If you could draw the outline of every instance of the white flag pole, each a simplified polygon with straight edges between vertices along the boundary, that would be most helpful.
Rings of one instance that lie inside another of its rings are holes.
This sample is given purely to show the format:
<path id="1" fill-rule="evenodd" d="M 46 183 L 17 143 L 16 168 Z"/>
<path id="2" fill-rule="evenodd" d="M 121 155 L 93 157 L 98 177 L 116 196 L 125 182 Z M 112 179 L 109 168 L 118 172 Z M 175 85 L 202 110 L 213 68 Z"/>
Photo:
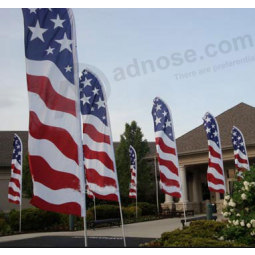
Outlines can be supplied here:
<path id="1" fill-rule="evenodd" d="M 157 208 L 158 216 L 159 214 L 159 204 L 158 191 L 158 187 L 157 172 L 157 165 L 156 160 L 157 162 L 156 157 L 154 157 L 154 161 L 155 171 L 155 175 L 156 189 L 156 194 Z"/>
<path id="2" fill-rule="evenodd" d="M 94 214 L 95 222 L 97 220 L 96 213 L 96 204 L 95 199 L 96 199 L 94 195 L 93 194 L 94 206 Z"/>
<path id="3" fill-rule="evenodd" d="M 85 247 L 87 247 L 87 232 L 86 211 L 86 174 L 84 166 L 83 147 L 82 141 L 83 141 L 82 131 L 81 108 L 80 101 L 79 80 L 79 75 L 78 60 L 77 49 L 76 30 L 75 21 L 72 9 L 68 7 L 68 13 L 72 27 L 72 37 L 73 41 L 72 45 L 73 49 L 73 62 L 74 78 L 74 82 L 75 86 L 74 89 L 76 89 L 76 115 L 78 119 L 79 124 L 78 126 L 78 130 L 80 137 L 78 145 L 79 152 L 78 150 L 79 165 L 81 168 L 81 173 L 82 177 L 81 177 L 80 181 L 82 181 L 81 186 L 81 191 L 84 195 L 84 235 Z"/>
<path id="4" fill-rule="evenodd" d="M 21 178 L 20 185 L 21 183 L 20 194 L 20 215 L 19 230 L 20 234 L 22 229 L 21 227 L 22 225 L 21 226 L 22 222 L 21 223 L 22 210 L 22 185 L 23 169 L 23 145 L 21 140 L 19 136 L 19 138 L 21 146 Z"/>
<path id="5" fill-rule="evenodd" d="M 122 227 L 122 231 L 123 237 L 124 247 L 126 247 L 126 243 L 124 227 L 123 217 L 121 203 L 120 193 L 119 186 L 117 170 L 116 165 L 115 155 L 113 143 L 112 136 L 112 132 L 110 120 L 108 109 L 107 103 L 107 99 L 105 91 L 103 84 L 101 84 L 102 86 L 102 91 L 105 101 L 106 112 L 108 123 L 108 124 L 110 131 L 110 139 L 112 150 L 112 151 L 114 158 L 113 162 L 114 164 L 114 168 L 116 172 L 117 190 L 118 194 L 118 198 L 120 213 Z"/>

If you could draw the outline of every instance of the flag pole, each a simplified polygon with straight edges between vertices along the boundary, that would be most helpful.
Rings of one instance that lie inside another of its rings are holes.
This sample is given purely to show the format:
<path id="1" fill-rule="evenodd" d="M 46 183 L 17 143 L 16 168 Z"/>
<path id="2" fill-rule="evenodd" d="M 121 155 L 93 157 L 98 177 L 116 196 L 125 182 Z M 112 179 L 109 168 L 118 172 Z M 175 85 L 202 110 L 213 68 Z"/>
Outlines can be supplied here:
<path id="1" fill-rule="evenodd" d="M 96 209 L 95 196 L 93 194 L 94 206 L 94 214 L 95 222 L 97 218 L 96 215 Z"/>
<path id="2" fill-rule="evenodd" d="M 81 181 L 83 178 L 83 182 L 81 185 L 81 193 L 84 193 L 84 235 L 85 247 L 87 247 L 87 232 L 86 211 L 86 170 L 84 166 L 83 146 L 82 141 L 83 141 L 82 128 L 82 122 L 80 97 L 79 82 L 79 67 L 77 51 L 77 42 L 75 26 L 75 22 L 73 12 L 71 8 L 68 9 L 68 14 L 73 24 L 71 24 L 72 28 L 72 35 L 73 41 L 72 45 L 73 49 L 73 65 L 74 77 L 74 81 L 76 92 L 76 115 L 78 119 L 79 124 L 78 127 L 78 131 L 80 135 L 80 140 L 78 144 L 78 151 L 79 165 L 81 168 L 81 176 L 82 174 Z"/>
<path id="3" fill-rule="evenodd" d="M 22 224 L 21 220 L 22 212 L 22 189 L 23 185 L 22 185 L 23 169 L 23 145 L 21 140 L 19 136 L 18 137 L 20 141 L 21 147 L 21 179 L 20 184 L 21 182 L 20 195 L 20 214 L 19 229 L 20 234 L 22 229 L 21 227 L 22 227 L 21 223 Z"/>
<path id="4" fill-rule="evenodd" d="M 158 191 L 158 187 L 157 172 L 157 168 L 156 157 L 154 157 L 155 172 L 155 176 L 156 188 L 156 194 L 157 208 L 158 216 L 159 214 L 159 206 Z"/>
<path id="5" fill-rule="evenodd" d="M 108 110 L 106 110 L 107 119 L 109 120 L 110 136 L 110 142 L 112 147 L 112 151 L 114 156 L 114 162 L 113 160 L 114 166 L 114 168 L 116 172 L 117 189 L 118 193 L 118 198 L 120 213 L 122 228 L 123 239 L 124 247 L 126 247 L 126 243 L 124 227 L 123 217 L 121 203 L 120 193 L 119 186 L 117 170 L 115 157 L 115 153 L 113 148 L 112 132 L 110 120 L 109 114 Z M 106 95 L 103 84 L 102 87 L 102 92 L 105 99 L 105 104 L 106 108 L 108 108 L 107 105 L 107 99 Z"/>

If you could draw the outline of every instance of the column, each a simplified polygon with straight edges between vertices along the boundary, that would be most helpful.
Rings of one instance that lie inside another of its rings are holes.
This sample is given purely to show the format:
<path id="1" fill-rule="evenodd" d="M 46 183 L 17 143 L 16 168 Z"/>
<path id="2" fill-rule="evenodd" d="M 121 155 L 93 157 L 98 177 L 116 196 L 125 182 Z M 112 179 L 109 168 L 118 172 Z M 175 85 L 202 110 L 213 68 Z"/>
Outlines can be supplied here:
<path id="1" fill-rule="evenodd" d="M 193 202 L 197 203 L 200 202 L 198 189 L 199 182 L 198 181 L 198 172 L 195 170 L 193 173 L 192 189 L 193 193 Z"/>
<path id="2" fill-rule="evenodd" d="M 182 187 L 182 197 L 180 198 L 180 202 L 186 203 L 188 202 L 187 187 L 186 173 L 186 169 L 185 166 L 180 166 L 180 175 Z"/>
<path id="3" fill-rule="evenodd" d="M 173 197 L 169 195 L 166 194 L 165 197 L 165 202 L 166 204 L 170 204 L 173 203 Z"/>

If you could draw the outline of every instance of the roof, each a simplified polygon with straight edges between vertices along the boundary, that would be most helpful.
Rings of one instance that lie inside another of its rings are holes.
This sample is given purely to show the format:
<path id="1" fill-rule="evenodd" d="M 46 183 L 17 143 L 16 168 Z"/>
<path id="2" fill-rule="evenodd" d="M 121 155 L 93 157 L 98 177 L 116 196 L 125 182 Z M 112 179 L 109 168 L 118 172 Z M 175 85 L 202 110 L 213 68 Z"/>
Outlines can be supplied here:
<path id="1" fill-rule="evenodd" d="M 216 117 L 219 127 L 222 149 L 232 148 L 231 133 L 232 127 L 235 126 L 241 130 L 245 138 L 246 146 L 255 146 L 255 107 L 253 107 L 244 103 L 241 103 L 224 112 Z M 208 150 L 206 134 L 203 125 L 196 128 L 185 134 L 177 139 L 177 147 L 179 155 L 203 152 Z"/>
<path id="2" fill-rule="evenodd" d="M 231 132 L 233 125 L 241 130 L 245 138 L 246 146 L 255 146 L 255 107 L 253 107 L 244 103 L 240 103 L 234 107 L 224 112 L 216 117 L 219 126 L 222 148 L 225 149 L 232 148 L 231 136 Z M 178 154 L 181 155 L 204 152 L 208 150 L 207 145 L 207 140 L 203 125 L 196 128 L 185 134 L 177 139 L 177 144 Z M 23 143 L 24 152 L 26 153 L 28 150 L 27 146 L 28 136 L 28 131 L 0 131 L 0 166 L 10 166 L 12 155 L 12 143 L 14 132 L 20 136 Z M 155 142 L 148 142 L 150 150 L 146 158 L 150 158 L 156 156 L 156 149 Z M 115 151 L 119 143 L 119 142 L 114 142 L 114 147 Z"/>

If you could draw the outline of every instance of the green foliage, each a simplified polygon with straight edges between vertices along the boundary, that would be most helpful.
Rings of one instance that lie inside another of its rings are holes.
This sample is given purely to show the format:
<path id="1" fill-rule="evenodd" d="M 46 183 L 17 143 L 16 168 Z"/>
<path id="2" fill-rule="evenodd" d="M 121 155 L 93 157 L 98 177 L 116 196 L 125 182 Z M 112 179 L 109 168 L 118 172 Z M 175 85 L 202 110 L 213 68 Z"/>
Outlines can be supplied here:
<path id="1" fill-rule="evenodd" d="M 228 219 L 228 224 L 221 233 L 223 237 L 228 240 L 234 240 L 240 243 L 251 245 L 255 245 L 255 182 L 255 169 L 252 167 L 250 171 L 245 171 L 241 180 L 235 181 L 233 187 L 234 191 L 232 197 L 227 194 L 224 200 L 224 207 L 222 213 L 224 217 Z"/>
<path id="2" fill-rule="evenodd" d="M 126 123 L 124 133 L 120 137 L 120 143 L 116 150 L 116 162 L 121 195 L 122 204 L 126 205 L 130 202 L 130 198 L 128 198 L 130 178 L 130 169 L 129 150 L 129 146 L 132 145 L 135 149 L 137 154 L 138 180 L 138 198 L 143 201 L 153 201 L 155 196 L 155 192 L 153 175 L 150 172 L 149 166 L 144 158 L 149 152 L 149 148 L 147 140 L 143 138 L 143 134 L 140 128 L 135 121 L 132 121 L 131 124 Z"/>
<path id="3" fill-rule="evenodd" d="M 141 216 L 156 215 L 156 211 L 157 211 L 156 205 L 145 202 L 138 202 L 137 205 L 141 210 L 142 212 Z M 137 203 L 134 203 L 130 205 L 127 207 L 132 207 L 134 206 L 135 208 L 136 204 Z"/>
<path id="4" fill-rule="evenodd" d="M 28 198 L 31 198 L 33 194 L 33 185 L 30 171 L 29 164 L 29 159 L 27 154 L 24 158 L 23 163 L 23 179 L 22 177 L 23 184 L 22 189 L 23 187 L 23 195 Z"/>
<path id="5" fill-rule="evenodd" d="M 210 221 L 202 220 L 204 221 L 196 221 L 191 223 L 190 226 L 182 230 L 178 229 L 171 232 L 166 232 L 161 235 L 161 239 L 151 242 L 142 246 L 151 247 L 245 247 L 243 245 L 228 241 L 220 241 L 218 237 L 219 233 L 225 227 L 225 223 L 220 222 Z"/>
<path id="6" fill-rule="evenodd" d="M 106 205 L 97 205 L 96 208 L 96 215 L 98 220 L 114 218 L 120 218 L 120 213 L 119 206 L 115 205 L 110 205 L 104 204 Z M 88 211 L 90 215 L 94 215 L 94 208 L 90 208 Z M 94 220 L 94 217 L 93 218 L 92 220 Z"/>

